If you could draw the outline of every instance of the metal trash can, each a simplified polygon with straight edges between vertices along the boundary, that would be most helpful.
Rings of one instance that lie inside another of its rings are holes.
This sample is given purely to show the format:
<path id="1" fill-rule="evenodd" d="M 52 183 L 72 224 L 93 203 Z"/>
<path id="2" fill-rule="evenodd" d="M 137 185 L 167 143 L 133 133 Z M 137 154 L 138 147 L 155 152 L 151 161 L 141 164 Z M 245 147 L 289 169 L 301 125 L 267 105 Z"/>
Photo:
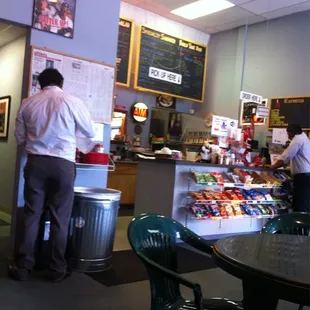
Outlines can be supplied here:
<path id="1" fill-rule="evenodd" d="M 75 196 L 69 233 L 68 248 L 68 256 L 69 264 L 71 269 L 80 272 L 97 272 L 106 270 L 111 267 L 111 262 L 116 229 L 116 225 L 121 195 L 120 191 L 108 189 L 77 187 L 75 190 Z"/>

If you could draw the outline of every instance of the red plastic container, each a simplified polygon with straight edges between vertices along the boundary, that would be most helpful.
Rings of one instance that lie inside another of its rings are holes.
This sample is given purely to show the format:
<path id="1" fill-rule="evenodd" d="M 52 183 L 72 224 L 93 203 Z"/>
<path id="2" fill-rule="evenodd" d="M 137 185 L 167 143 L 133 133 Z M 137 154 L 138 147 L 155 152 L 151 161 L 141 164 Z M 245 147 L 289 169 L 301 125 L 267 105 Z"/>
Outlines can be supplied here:
<path id="1" fill-rule="evenodd" d="M 109 154 L 105 153 L 91 152 L 90 153 L 82 155 L 81 162 L 87 164 L 108 165 L 109 161 Z"/>

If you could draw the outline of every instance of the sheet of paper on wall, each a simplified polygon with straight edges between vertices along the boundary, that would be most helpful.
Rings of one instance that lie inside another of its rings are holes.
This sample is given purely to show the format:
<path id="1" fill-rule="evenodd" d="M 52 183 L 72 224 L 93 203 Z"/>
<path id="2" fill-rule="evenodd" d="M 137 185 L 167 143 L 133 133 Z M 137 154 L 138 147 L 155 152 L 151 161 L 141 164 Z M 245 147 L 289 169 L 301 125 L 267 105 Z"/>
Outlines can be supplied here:
<path id="1" fill-rule="evenodd" d="M 32 56 L 31 79 L 29 95 L 34 95 L 40 91 L 40 87 L 38 81 L 39 74 L 46 68 L 54 68 L 59 70 L 64 76 L 64 91 L 65 91 L 81 99 L 89 109 L 93 121 L 99 123 L 110 124 L 112 120 L 112 111 L 114 98 L 115 68 L 108 65 L 93 62 L 46 51 L 44 50 L 34 48 Z"/>
<path id="2" fill-rule="evenodd" d="M 273 128 L 272 143 L 278 144 L 285 145 L 288 140 L 289 140 L 288 137 L 286 129 L 275 128 L 274 130 Z"/>
<path id="3" fill-rule="evenodd" d="M 227 132 L 228 128 L 229 118 L 224 117 L 215 115 L 214 114 L 212 122 L 211 135 L 218 136 L 227 136 Z"/>
<path id="4" fill-rule="evenodd" d="M 262 104 L 263 102 L 263 97 L 259 95 L 250 93 L 243 91 L 240 92 L 240 96 L 239 98 L 245 102 L 253 102 L 258 104 Z"/>
<path id="5" fill-rule="evenodd" d="M 269 116 L 269 110 L 271 110 L 267 107 L 262 106 L 258 106 L 256 112 L 257 119 L 258 118 L 268 118 Z"/>

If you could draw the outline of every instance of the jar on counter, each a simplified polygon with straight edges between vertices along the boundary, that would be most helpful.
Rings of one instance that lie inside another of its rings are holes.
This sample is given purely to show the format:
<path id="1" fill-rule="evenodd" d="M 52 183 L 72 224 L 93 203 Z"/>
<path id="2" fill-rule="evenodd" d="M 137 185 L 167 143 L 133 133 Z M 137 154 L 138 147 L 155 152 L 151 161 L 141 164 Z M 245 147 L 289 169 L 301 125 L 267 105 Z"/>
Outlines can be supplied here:
<path id="1" fill-rule="evenodd" d="M 100 153 L 104 153 L 104 148 L 102 144 L 96 144 L 95 148 L 95 152 Z"/>

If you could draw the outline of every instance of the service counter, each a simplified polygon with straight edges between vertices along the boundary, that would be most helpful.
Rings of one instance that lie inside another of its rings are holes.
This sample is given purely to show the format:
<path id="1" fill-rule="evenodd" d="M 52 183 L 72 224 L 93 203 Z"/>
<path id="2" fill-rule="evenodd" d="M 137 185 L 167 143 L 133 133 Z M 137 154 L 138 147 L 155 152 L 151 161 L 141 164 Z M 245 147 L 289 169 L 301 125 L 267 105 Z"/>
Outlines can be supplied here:
<path id="1" fill-rule="evenodd" d="M 132 205 L 135 203 L 136 191 L 136 183 L 137 169 L 138 161 L 129 161 L 125 160 L 123 161 L 119 161 L 115 162 L 115 171 L 109 171 L 108 178 L 108 188 L 116 189 L 122 192 L 120 204 L 123 205 Z"/>
<path id="2" fill-rule="evenodd" d="M 188 211 L 189 195 L 190 192 L 204 190 L 206 186 L 197 185 L 193 179 L 191 171 L 201 172 L 202 173 L 213 172 L 226 173 L 233 170 L 236 166 L 217 165 L 184 161 L 166 160 L 154 159 L 156 160 L 139 160 L 137 175 L 137 181 L 135 211 L 135 216 L 144 213 L 158 213 L 172 218 L 178 221 L 199 235 L 209 239 L 217 239 L 228 235 L 244 233 L 251 233 L 260 231 L 263 225 L 273 216 L 255 217 L 246 217 L 214 219 L 198 219 Z M 238 167 L 246 170 L 265 171 L 273 172 L 269 169 L 246 167 Z M 266 191 L 270 190 L 266 185 Z"/>

